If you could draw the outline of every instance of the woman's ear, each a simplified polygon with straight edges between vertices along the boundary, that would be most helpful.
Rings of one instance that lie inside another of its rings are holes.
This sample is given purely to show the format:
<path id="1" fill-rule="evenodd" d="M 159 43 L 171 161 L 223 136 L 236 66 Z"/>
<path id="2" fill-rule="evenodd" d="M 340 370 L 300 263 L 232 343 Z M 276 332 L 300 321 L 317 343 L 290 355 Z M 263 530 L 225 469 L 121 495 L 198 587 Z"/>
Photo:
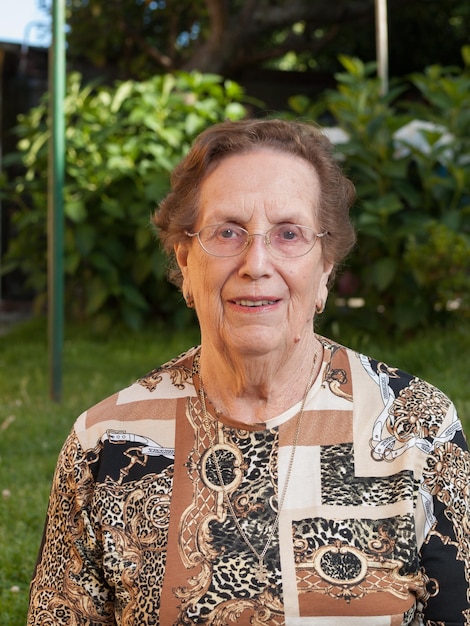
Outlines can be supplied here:
<path id="1" fill-rule="evenodd" d="M 315 308 L 317 314 L 323 311 L 327 300 L 329 291 L 328 288 L 328 284 L 329 278 L 333 268 L 333 264 L 332 263 L 328 264 L 324 264 L 324 270 L 321 275 L 318 287 L 316 300 L 315 303 Z"/>
<path id="2" fill-rule="evenodd" d="M 174 246 L 174 252 L 176 261 L 181 271 L 183 279 L 183 283 L 181 289 L 182 293 L 185 294 L 191 293 L 189 277 L 188 266 L 188 258 L 189 248 L 187 242 L 183 243 L 176 243 Z"/>
<path id="3" fill-rule="evenodd" d="M 182 273 L 187 266 L 187 259 L 189 250 L 187 242 L 179 242 L 174 245 L 174 252 L 177 263 Z"/>
<path id="4" fill-rule="evenodd" d="M 332 263 L 325 263 L 324 266 L 324 270 L 321 277 L 320 284 L 320 288 L 322 288 L 326 289 L 327 294 L 328 292 L 328 283 L 330 275 L 333 269 L 334 264 Z"/>

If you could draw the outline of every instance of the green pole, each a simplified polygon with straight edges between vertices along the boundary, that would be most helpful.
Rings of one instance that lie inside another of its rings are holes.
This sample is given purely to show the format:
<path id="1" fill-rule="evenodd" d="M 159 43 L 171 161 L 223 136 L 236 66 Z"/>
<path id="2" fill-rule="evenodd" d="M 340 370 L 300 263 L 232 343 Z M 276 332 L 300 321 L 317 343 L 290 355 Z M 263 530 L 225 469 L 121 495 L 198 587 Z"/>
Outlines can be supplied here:
<path id="1" fill-rule="evenodd" d="M 60 402 L 62 393 L 62 363 L 64 324 L 64 263 L 63 258 L 64 238 L 63 196 L 65 147 L 64 134 L 65 61 L 65 0 L 53 0 L 52 41 L 49 53 L 49 83 L 50 105 L 49 114 L 50 134 L 48 176 L 48 326 L 50 395 L 54 401 Z"/>

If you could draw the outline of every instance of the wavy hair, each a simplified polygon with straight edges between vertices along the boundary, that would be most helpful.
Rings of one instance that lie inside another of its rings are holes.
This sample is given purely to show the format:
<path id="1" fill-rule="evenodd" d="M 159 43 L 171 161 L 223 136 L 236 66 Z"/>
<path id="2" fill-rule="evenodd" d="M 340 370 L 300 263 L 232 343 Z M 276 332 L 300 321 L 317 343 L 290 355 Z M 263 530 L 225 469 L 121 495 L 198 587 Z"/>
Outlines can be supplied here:
<path id="1" fill-rule="evenodd" d="M 333 264 L 332 279 L 338 266 L 354 246 L 356 239 L 355 232 L 349 216 L 349 211 L 356 198 L 354 185 L 344 174 L 334 157 L 332 144 L 319 127 L 304 122 L 275 119 L 248 119 L 239 121 L 227 121 L 211 126 L 198 136 L 189 152 L 174 169 L 171 178 L 171 190 L 161 202 L 152 218 L 162 245 L 169 258 L 169 280 L 180 288 L 182 283 L 182 276 L 174 258 L 174 245 L 186 238 L 185 231 L 192 232 L 198 218 L 200 190 L 203 182 L 224 158 L 232 155 L 246 153 L 265 148 L 302 158 L 314 167 L 320 182 L 320 204 L 317 210 L 316 220 L 320 231 L 326 231 L 330 234 L 321 240 L 323 256 L 326 262 Z"/>

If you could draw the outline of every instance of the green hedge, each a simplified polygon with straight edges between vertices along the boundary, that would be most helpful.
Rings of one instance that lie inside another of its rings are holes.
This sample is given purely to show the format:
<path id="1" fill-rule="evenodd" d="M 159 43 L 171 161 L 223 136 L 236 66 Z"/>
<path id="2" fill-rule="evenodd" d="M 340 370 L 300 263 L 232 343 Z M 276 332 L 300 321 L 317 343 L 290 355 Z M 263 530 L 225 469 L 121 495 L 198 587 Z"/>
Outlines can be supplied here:
<path id="1" fill-rule="evenodd" d="M 170 172 L 188 149 L 196 135 L 206 127 L 227 118 L 238 119 L 246 115 L 242 102 L 244 95 L 240 85 L 217 76 L 193 72 L 155 77 L 145 82 L 121 82 L 112 87 L 94 85 L 82 86 L 80 76 L 76 74 L 69 77 L 65 105 L 66 131 L 66 168 L 64 188 L 66 304 L 68 318 L 90 320 L 97 330 L 105 330 L 119 319 L 138 329 L 148 316 L 169 317 L 175 324 L 184 325 L 190 318 L 178 301 L 181 296 L 167 283 L 165 260 L 149 225 L 151 213 L 168 188 Z M 46 239 L 47 219 L 47 165 L 48 153 L 47 100 L 46 96 L 40 106 L 20 117 L 17 129 L 19 153 L 6 158 L 6 164 L 21 162 L 26 172 L 10 183 L 8 199 L 14 201 L 13 224 L 16 231 L 4 258 L 3 273 L 20 268 L 36 297 L 36 310 L 45 307 L 47 283 Z"/>
<path id="2" fill-rule="evenodd" d="M 470 307 L 470 48 L 464 51 L 465 69 L 432 66 L 402 82 L 392 81 L 389 93 L 381 94 L 381 82 L 375 77 L 375 65 L 347 57 L 341 58 L 345 71 L 337 75 L 337 89 L 326 93 L 321 101 L 311 102 L 303 96 L 292 98 L 290 104 L 296 116 L 327 119 L 343 131 L 346 139 L 336 147 L 347 173 L 356 184 L 359 199 L 352 213 L 358 232 L 358 247 L 348 261 L 345 272 L 338 282 L 337 295 L 345 307 L 337 307 L 338 299 L 330 298 L 325 323 L 350 322 L 371 332 L 382 331 L 404 334 L 438 322 L 446 322 L 458 316 L 469 316 Z M 357 308 L 346 305 L 354 301 L 366 303 Z"/>
<path id="3" fill-rule="evenodd" d="M 358 247 L 348 260 L 323 317 L 322 326 L 332 331 L 347 323 L 368 332 L 411 333 L 423 327 L 470 314 L 470 48 L 464 50 L 465 68 L 431 67 L 400 82 L 392 81 L 389 93 L 382 95 L 374 64 L 342 56 L 343 71 L 336 76 L 338 87 L 314 102 L 301 95 L 291 99 L 292 116 L 317 120 L 339 127 L 347 139 L 337 146 L 339 158 L 358 189 L 358 201 L 352 212 L 358 232 Z M 180 295 L 166 282 L 165 261 L 149 225 L 150 214 L 168 187 L 169 173 L 199 132 L 208 125 L 227 118 L 238 119 L 246 115 L 245 95 L 240 85 L 217 76 L 196 73 L 159 76 L 148 81 L 118 83 L 114 87 L 82 86 L 79 75 L 70 76 L 66 101 L 65 267 L 67 316 L 76 320 L 84 319 L 103 331 L 119 319 L 136 329 L 151 315 L 181 327 L 194 320 L 181 304 Z M 47 101 L 20 118 L 18 154 L 5 157 L 4 163 L 20 162 L 26 173 L 5 184 L 9 200 L 14 202 L 13 222 L 16 233 L 2 261 L 3 273 L 20 268 L 35 295 L 38 310 L 45 307 L 47 283 L 46 248 L 47 128 Z M 403 137 L 405 130 L 416 127 L 413 135 Z"/>

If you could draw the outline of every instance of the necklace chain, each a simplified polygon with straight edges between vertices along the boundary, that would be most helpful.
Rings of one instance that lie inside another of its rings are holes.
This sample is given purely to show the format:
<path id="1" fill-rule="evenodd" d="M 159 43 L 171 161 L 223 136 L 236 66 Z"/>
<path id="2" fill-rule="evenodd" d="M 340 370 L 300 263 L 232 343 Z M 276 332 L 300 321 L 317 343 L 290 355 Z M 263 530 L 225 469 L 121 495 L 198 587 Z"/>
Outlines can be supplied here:
<path id="1" fill-rule="evenodd" d="M 241 537 L 247 546 L 255 556 L 258 561 L 256 576 L 259 583 L 267 583 L 268 579 L 268 574 L 264 559 L 278 527 L 292 472 L 307 397 L 314 380 L 316 363 L 319 350 L 315 350 L 312 367 L 307 385 L 302 400 L 300 409 L 297 415 L 297 422 L 286 476 L 275 520 L 269 533 L 265 544 L 261 552 L 256 549 L 242 527 L 237 516 L 233 505 L 226 488 L 217 456 L 215 452 L 215 442 L 210 429 L 209 418 L 206 407 L 205 394 L 202 378 L 199 372 L 200 389 L 199 394 L 203 418 L 203 425 L 210 442 L 210 449 L 212 458 L 213 458 L 218 480 L 227 504 L 237 529 Z"/>

